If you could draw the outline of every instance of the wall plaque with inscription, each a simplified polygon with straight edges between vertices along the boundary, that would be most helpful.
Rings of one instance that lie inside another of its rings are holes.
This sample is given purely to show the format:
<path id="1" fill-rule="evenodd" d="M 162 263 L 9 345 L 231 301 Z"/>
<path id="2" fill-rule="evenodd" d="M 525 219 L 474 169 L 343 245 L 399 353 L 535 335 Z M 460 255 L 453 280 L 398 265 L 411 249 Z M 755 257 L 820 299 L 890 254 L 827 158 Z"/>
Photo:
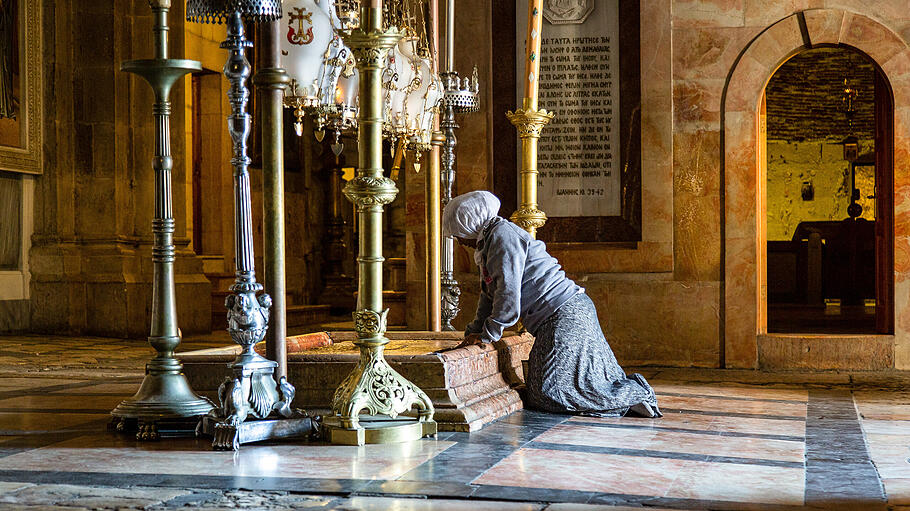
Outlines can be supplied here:
<path id="1" fill-rule="evenodd" d="M 538 153 L 538 203 L 550 219 L 539 232 L 539 237 L 546 241 L 640 241 L 640 111 L 639 8 L 637 1 L 619 0 L 544 0 L 540 59 L 539 106 L 557 114 L 541 134 Z M 516 67 L 523 67 L 524 34 L 516 30 Z M 523 2 L 516 2 L 516 27 L 526 27 L 527 10 Z M 516 104 L 521 100 L 524 84 L 519 78 L 516 82 Z M 516 77 L 522 77 L 525 70 L 516 68 Z"/>

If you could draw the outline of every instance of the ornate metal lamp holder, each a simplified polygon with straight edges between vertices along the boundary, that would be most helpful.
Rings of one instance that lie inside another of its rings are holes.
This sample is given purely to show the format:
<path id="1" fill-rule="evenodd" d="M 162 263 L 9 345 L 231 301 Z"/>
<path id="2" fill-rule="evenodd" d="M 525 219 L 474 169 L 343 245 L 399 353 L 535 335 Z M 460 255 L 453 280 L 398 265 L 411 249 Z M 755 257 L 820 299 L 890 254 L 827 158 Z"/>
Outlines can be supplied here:
<path id="1" fill-rule="evenodd" d="M 361 2 L 358 27 L 341 35 L 354 53 L 360 73 L 360 107 L 358 127 L 359 161 L 357 176 L 343 189 L 346 197 L 356 204 L 360 228 L 358 261 L 359 271 L 357 310 L 353 313 L 360 357 L 358 365 L 336 390 L 333 400 L 333 415 L 325 420 L 323 424 L 328 440 L 333 443 L 355 445 L 409 441 L 436 434 L 437 426 L 433 419 L 434 409 L 431 401 L 425 393 L 390 367 L 383 355 L 384 347 L 390 341 L 384 336 L 388 309 L 382 310 L 382 220 L 383 206 L 393 201 L 398 191 L 393 181 L 382 174 L 382 122 L 381 73 L 386 53 L 401 38 L 397 28 L 383 29 L 380 2 Z M 418 418 L 403 417 L 413 406 L 417 408 Z"/>
<path id="2" fill-rule="evenodd" d="M 456 120 L 456 114 L 476 113 L 479 109 L 479 87 L 477 69 L 475 65 L 471 79 L 461 79 L 454 67 L 454 46 L 455 34 L 454 0 L 448 0 L 446 6 L 446 72 L 440 74 L 444 89 L 440 127 L 445 136 L 445 142 L 442 148 L 441 162 L 442 206 L 445 207 L 452 198 L 456 171 L 456 152 L 457 140 L 455 131 L 459 126 Z M 441 284 L 442 289 L 441 306 L 442 330 L 454 331 L 453 321 L 460 311 L 459 302 L 461 293 L 454 275 L 454 238 L 447 236 L 442 239 Z"/>
<path id="3" fill-rule="evenodd" d="M 182 364 L 173 354 L 181 339 L 177 323 L 174 272 L 175 248 L 173 242 L 174 224 L 171 195 L 171 171 L 173 163 L 170 151 L 170 133 L 169 118 L 171 108 L 169 98 L 171 87 L 186 74 L 201 70 L 201 63 L 194 61 L 168 58 L 167 25 L 167 13 L 170 7 L 170 0 L 151 0 L 150 5 L 154 16 L 155 59 L 124 61 L 121 70 L 139 75 L 149 83 L 155 94 L 154 114 L 156 125 L 156 149 L 153 165 L 155 177 L 155 216 L 153 222 L 154 244 L 152 254 L 154 269 L 152 300 L 152 316 L 149 342 L 158 354 L 146 366 L 146 375 L 137 393 L 119 404 L 111 413 L 113 417 L 111 425 L 119 431 L 138 430 L 136 434 L 138 440 L 158 440 L 160 429 L 191 430 L 198 417 L 209 412 L 214 407 L 207 399 L 197 396 L 191 389 L 182 371 Z"/>
<path id="4" fill-rule="evenodd" d="M 445 136 L 441 159 L 442 203 L 443 208 L 452 199 L 455 180 L 457 139 L 455 131 L 459 126 L 456 120 L 456 114 L 472 113 L 479 110 L 478 92 L 479 86 L 476 66 L 471 80 L 460 78 L 457 72 L 451 69 L 441 74 L 444 90 L 442 103 L 443 111 L 440 126 Z M 442 294 L 441 313 L 443 330 L 450 331 L 456 330 L 451 323 L 459 313 L 460 290 L 454 275 L 454 239 L 447 235 L 443 240 L 441 279 Z"/>
<path id="5" fill-rule="evenodd" d="M 249 163 L 246 145 L 250 130 L 250 116 L 245 109 L 250 95 L 245 83 L 252 71 L 244 52 L 253 44 L 244 37 L 244 19 L 255 22 L 271 21 L 281 17 L 281 0 L 187 0 L 187 20 L 198 22 L 227 23 L 227 37 L 220 47 L 231 52 L 223 70 L 231 85 L 228 95 L 232 108 L 227 124 L 233 143 L 232 163 L 234 179 L 236 281 L 230 288 L 231 294 L 226 299 L 228 331 L 235 342 L 244 349 L 229 366 L 233 373 L 218 389 L 220 405 L 200 422 L 197 432 L 213 436 L 213 448 L 221 450 L 237 450 L 242 443 L 311 434 L 314 429 L 313 421 L 302 411 L 291 408 L 295 388 L 282 376 L 277 383 L 274 376 L 277 363 L 260 356 L 253 348 L 266 334 L 272 301 L 255 278 L 250 192 Z"/>

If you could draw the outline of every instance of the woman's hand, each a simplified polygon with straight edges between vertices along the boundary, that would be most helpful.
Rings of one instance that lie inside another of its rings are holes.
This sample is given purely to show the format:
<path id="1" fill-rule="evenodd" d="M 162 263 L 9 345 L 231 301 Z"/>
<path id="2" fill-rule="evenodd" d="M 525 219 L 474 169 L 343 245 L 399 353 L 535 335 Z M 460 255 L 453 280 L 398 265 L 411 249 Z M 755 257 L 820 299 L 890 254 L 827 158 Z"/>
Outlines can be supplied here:
<path id="1" fill-rule="evenodd" d="M 472 333 L 465 337 L 464 341 L 454 348 L 452 349 L 456 349 L 473 345 L 483 345 L 484 343 L 480 334 L 478 333 Z"/>

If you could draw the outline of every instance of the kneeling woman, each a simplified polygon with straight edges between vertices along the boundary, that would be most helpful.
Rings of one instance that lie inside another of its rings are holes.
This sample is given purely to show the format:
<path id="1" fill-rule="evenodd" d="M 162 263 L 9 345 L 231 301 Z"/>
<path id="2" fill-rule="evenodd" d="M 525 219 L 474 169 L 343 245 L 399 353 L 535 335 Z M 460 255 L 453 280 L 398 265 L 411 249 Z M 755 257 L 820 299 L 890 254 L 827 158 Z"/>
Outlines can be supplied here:
<path id="1" fill-rule="evenodd" d="M 443 213 L 444 234 L 456 237 L 460 244 L 475 248 L 474 259 L 482 274 L 481 293 L 475 319 L 467 326 L 465 345 L 500 340 L 504 330 L 521 319 L 529 332 L 535 336 L 535 344 L 530 354 L 526 376 L 527 397 L 530 407 L 549 412 L 617 416 L 629 413 L 647 417 L 660 417 L 660 413 L 654 392 L 643 376 L 635 373 L 628 377 L 619 365 L 601 330 L 594 304 L 581 287 L 566 277 L 556 259 L 547 254 L 544 242 L 533 239 L 526 231 L 498 215 L 501 201 L 488 191 L 477 191 L 458 196 L 450 201 Z"/>

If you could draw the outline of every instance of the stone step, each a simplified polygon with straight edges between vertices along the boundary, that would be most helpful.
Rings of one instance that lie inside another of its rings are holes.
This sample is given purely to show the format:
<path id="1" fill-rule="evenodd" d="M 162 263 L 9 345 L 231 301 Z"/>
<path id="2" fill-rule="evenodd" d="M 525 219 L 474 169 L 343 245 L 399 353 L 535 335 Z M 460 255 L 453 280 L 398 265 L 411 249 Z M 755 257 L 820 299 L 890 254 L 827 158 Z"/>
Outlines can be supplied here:
<path id="1" fill-rule="evenodd" d="M 523 383 L 522 360 L 527 359 L 534 339 L 528 334 L 510 334 L 492 345 L 475 346 L 453 349 L 463 338 L 459 332 L 387 332 L 385 336 L 391 340 L 385 349 L 385 357 L 392 367 L 428 394 L 435 408 L 435 419 L 442 431 L 476 431 L 488 423 L 522 408 L 522 403 L 514 387 Z M 296 389 L 295 406 L 312 410 L 330 409 L 334 391 L 357 364 L 359 353 L 352 341 L 357 338 L 355 332 L 325 332 L 313 334 L 314 338 L 289 339 L 288 369 L 289 379 Z M 240 348 L 235 346 L 180 354 L 184 370 L 194 389 L 201 392 L 216 390 L 226 376 L 225 365 L 235 357 Z M 325 335 L 332 339 L 332 344 L 309 349 L 293 347 L 318 345 Z"/>

